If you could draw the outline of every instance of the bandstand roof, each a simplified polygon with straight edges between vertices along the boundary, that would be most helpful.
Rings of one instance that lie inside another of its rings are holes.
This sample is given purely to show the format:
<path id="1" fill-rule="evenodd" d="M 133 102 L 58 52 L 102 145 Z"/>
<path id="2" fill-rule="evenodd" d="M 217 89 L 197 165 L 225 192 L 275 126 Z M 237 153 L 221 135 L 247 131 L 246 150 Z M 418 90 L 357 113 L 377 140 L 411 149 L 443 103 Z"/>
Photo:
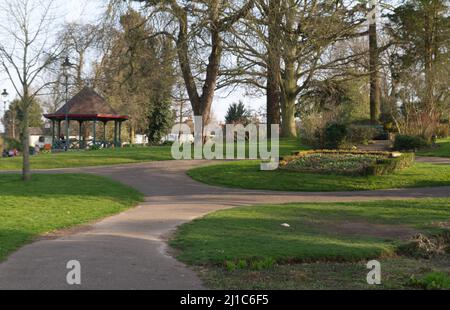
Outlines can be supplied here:
<path id="1" fill-rule="evenodd" d="M 44 115 L 45 118 L 52 120 L 64 120 L 67 114 L 69 120 L 90 121 L 98 120 L 99 121 L 125 121 L 129 119 L 129 117 L 125 115 L 120 115 L 108 104 L 106 100 L 91 88 L 85 87 L 62 107 L 54 113 Z"/>

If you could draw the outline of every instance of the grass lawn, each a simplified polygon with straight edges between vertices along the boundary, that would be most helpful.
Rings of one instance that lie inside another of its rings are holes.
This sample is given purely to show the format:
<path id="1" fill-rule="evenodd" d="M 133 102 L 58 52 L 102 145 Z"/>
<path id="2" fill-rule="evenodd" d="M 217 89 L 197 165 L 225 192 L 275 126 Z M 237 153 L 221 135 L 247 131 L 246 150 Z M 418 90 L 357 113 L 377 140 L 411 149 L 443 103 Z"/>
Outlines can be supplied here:
<path id="1" fill-rule="evenodd" d="M 171 146 L 163 146 L 161 147 L 142 147 L 115 149 L 105 149 L 93 151 L 76 151 L 48 154 L 42 154 L 31 157 L 31 165 L 32 169 L 44 169 L 63 168 L 80 167 L 123 164 L 144 162 L 149 161 L 167 160 L 171 159 Z M 0 158 L 0 170 L 20 170 L 22 167 L 22 157 L 15 158 Z"/>
<path id="2" fill-rule="evenodd" d="M 364 284 L 367 270 L 362 262 L 378 258 L 390 266 L 391 277 L 395 279 L 410 275 L 421 266 L 429 265 L 428 269 L 422 268 L 424 272 L 430 269 L 450 268 L 450 260 L 428 262 L 396 256 L 396 248 L 410 237 L 419 232 L 427 234 L 442 232 L 449 223 L 450 215 L 450 199 L 416 199 L 418 200 L 350 203 L 311 203 L 242 207 L 216 212 L 184 225 L 179 228 L 171 241 L 179 259 L 186 263 L 196 266 L 205 281 L 213 288 L 316 288 L 322 285 L 339 288 L 339 281 L 346 281 L 348 286 Z M 283 227 L 282 223 L 288 223 L 291 227 Z M 390 284 L 399 285 L 397 280 Z M 404 266 L 400 270 L 395 266 Z"/>
<path id="3" fill-rule="evenodd" d="M 57 175 L 33 175 L 32 181 L 28 183 L 21 182 L 19 175 L 0 175 L 0 260 L 4 259 L 8 254 L 32 240 L 39 235 L 85 223 L 88 223 L 125 210 L 135 205 L 143 199 L 142 195 L 133 189 L 120 184 L 114 181 L 102 177 L 80 174 L 59 174 Z"/>
<path id="4" fill-rule="evenodd" d="M 271 171 L 260 171 L 259 162 L 253 161 L 241 161 L 203 167 L 193 169 L 188 172 L 189 176 L 198 181 L 212 185 L 250 189 L 259 189 L 285 191 L 305 191 L 309 192 L 332 191 L 348 191 L 419 187 L 446 186 L 450 186 L 450 166 L 427 164 L 416 164 L 412 167 L 392 175 L 361 177 L 339 175 L 303 173 L 283 170 Z"/>
<path id="5" fill-rule="evenodd" d="M 291 265 L 278 265 L 266 270 L 257 270 L 242 269 L 231 271 L 216 266 L 200 267 L 195 268 L 198 274 L 206 286 L 213 289 L 231 290 L 290 290 L 307 289 L 311 290 L 332 289 L 353 289 L 357 290 L 364 289 L 417 289 L 416 285 L 411 285 L 411 278 L 421 279 L 431 272 L 439 271 L 447 274 L 450 267 L 450 255 L 442 257 L 430 259 L 415 259 L 402 257 L 378 259 L 382 267 L 382 284 L 378 286 L 368 285 L 366 281 L 366 276 L 369 271 L 366 267 L 366 262 L 345 262 L 341 263 L 327 262 L 308 263 Z"/>
<path id="6" fill-rule="evenodd" d="M 162 146 L 158 147 L 140 147 L 116 149 L 106 149 L 94 151 L 75 151 L 50 154 L 43 154 L 31 157 L 31 165 L 32 169 L 49 169 L 96 166 L 125 164 L 166 160 L 172 160 L 171 150 L 171 146 Z M 299 139 L 280 139 L 280 152 L 281 156 L 289 155 L 294 151 L 307 148 L 300 144 Z M 0 158 L 0 170 L 22 170 L 22 157 L 15 158 Z M 246 145 L 246 152 L 248 155 L 248 145 Z"/>
<path id="7" fill-rule="evenodd" d="M 442 139 L 438 140 L 438 148 L 430 149 L 419 151 L 417 155 L 421 156 L 425 156 L 446 157 L 450 157 L 450 138 L 445 138 L 447 139 Z"/>

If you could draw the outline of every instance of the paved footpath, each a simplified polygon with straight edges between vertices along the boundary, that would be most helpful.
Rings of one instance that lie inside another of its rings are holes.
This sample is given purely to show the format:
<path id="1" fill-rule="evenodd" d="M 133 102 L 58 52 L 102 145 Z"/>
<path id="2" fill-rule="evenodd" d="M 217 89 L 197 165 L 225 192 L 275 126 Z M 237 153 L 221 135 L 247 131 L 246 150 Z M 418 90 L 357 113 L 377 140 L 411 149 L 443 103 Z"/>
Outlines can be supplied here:
<path id="1" fill-rule="evenodd" d="M 203 289 L 202 283 L 192 270 L 169 255 L 165 241 L 168 235 L 179 225 L 217 210 L 243 205 L 266 203 L 345 201 L 358 201 L 450 196 L 450 187 L 389 190 L 355 192 L 303 193 L 240 190 L 215 187 L 202 184 L 192 180 L 185 173 L 188 169 L 206 163 L 194 161 L 167 161 L 120 166 L 42 171 L 46 173 L 77 172 L 90 173 L 106 176 L 131 186 L 145 194 L 145 202 L 137 207 L 94 224 L 63 233 L 58 237 L 42 239 L 21 248 L 0 265 L 0 289 Z M 82 285 L 74 287 L 67 284 L 66 279 L 67 270 L 66 265 L 69 260 L 77 260 L 81 263 L 82 273 Z"/>

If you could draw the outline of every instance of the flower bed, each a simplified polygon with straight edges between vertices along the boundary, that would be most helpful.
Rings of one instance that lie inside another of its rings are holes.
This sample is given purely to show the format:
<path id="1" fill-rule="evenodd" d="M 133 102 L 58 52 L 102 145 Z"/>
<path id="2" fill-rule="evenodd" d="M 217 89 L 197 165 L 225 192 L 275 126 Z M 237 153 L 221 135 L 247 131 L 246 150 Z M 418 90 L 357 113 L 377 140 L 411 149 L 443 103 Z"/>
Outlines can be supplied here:
<path id="1" fill-rule="evenodd" d="M 392 173 L 411 166 L 414 162 L 414 154 L 408 153 L 403 154 L 396 152 L 375 152 L 353 151 L 329 150 L 319 150 L 317 151 L 308 151 L 295 153 L 294 155 L 283 159 L 280 164 L 280 169 L 313 173 L 325 173 L 351 175 L 383 175 Z"/>

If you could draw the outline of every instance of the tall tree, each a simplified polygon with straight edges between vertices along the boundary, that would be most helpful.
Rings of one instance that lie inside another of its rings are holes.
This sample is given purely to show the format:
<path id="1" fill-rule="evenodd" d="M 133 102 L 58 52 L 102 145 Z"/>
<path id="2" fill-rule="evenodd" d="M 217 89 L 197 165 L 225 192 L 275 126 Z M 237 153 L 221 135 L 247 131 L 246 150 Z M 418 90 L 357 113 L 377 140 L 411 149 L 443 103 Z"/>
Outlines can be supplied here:
<path id="1" fill-rule="evenodd" d="M 428 138 L 435 132 L 441 116 L 441 103 L 448 102 L 448 70 L 450 50 L 450 7 L 447 0 L 411 0 L 399 6 L 389 15 L 390 23 L 388 29 L 390 34 L 398 43 L 400 50 L 397 54 L 398 70 L 397 74 L 403 77 L 403 86 L 410 84 L 408 97 L 415 99 L 408 101 L 415 106 L 410 117 L 416 120 L 415 128 L 420 127 L 420 133 Z"/>
<path id="2" fill-rule="evenodd" d="M 91 48 L 95 47 L 99 36 L 101 32 L 98 26 L 87 24 L 69 23 L 65 25 L 64 29 L 60 35 L 60 40 L 62 40 L 66 54 L 70 56 L 71 61 L 75 70 L 75 91 L 77 92 L 87 85 L 84 76 L 88 53 Z"/>
<path id="3" fill-rule="evenodd" d="M 28 147 L 29 149 L 29 114 L 34 98 L 51 82 L 46 82 L 42 83 L 41 79 L 46 69 L 59 58 L 61 50 L 58 46 L 51 46 L 49 37 L 54 19 L 52 13 L 54 1 L 9 0 L 1 3 L 1 10 L 9 23 L 0 25 L 2 37 L 0 44 L 0 64 L 8 76 L 10 81 L 13 85 L 20 99 L 20 107 L 23 117 L 21 124 L 21 133 L 24 152 L 23 153 L 23 180 L 27 181 L 31 179 L 31 174 Z"/>
<path id="4" fill-rule="evenodd" d="M 258 0 L 252 14 L 235 26 L 232 39 L 227 42 L 226 48 L 232 51 L 237 60 L 235 66 L 226 70 L 223 74 L 230 76 L 225 82 L 230 83 L 234 82 L 254 86 L 267 92 L 267 112 L 268 122 L 277 122 L 281 105 L 281 119 L 282 135 L 287 136 L 296 136 L 295 119 L 296 106 L 301 92 L 306 90 L 313 77 L 326 71 L 334 69 L 339 65 L 344 66 L 348 65 L 353 55 L 346 54 L 341 57 L 326 57 L 335 46 L 344 39 L 353 36 L 365 19 L 361 17 L 357 18 L 358 13 L 356 1 L 307 1 L 285 0 Z"/>
<path id="5" fill-rule="evenodd" d="M 372 124 L 376 124 L 379 118 L 381 103 L 381 93 L 379 59 L 378 35 L 377 26 L 378 0 L 370 0 L 370 12 L 368 17 L 369 23 L 369 61 L 370 83 L 370 119 Z"/>
<path id="6" fill-rule="evenodd" d="M 161 105 L 171 101 L 171 94 L 175 78 L 174 62 L 175 58 L 175 49 L 172 42 L 168 38 L 152 36 L 152 30 L 147 24 L 145 18 L 137 11 L 130 9 L 120 17 L 120 28 L 110 34 L 110 48 L 97 66 L 96 79 L 96 85 L 117 110 L 130 116 L 129 127 L 130 141 L 134 144 L 134 137 L 136 133 L 144 134 L 149 128 L 150 115 L 155 109 L 152 104 Z"/>
<path id="7" fill-rule="evenodd" d="M 22 124 L 24 117 L 23 112 L 21 108 L 22 104 L 21 104 L 20 100 L 13 100 L 10 105 L 8 110 L 7 110 L 3 119 L 3 123 L 5 128 L 6 137 L 15 139 L 21 135 L 19 129 L 23 127 Z M 43 124 L 42 118 L 43 110 L 39 101 L 35 97 L 32 102 L 29 108 L 28 117 L 29 127 L 41 127 Z"/>
<path id="8" fill-rule="evenodd" d="M 225 117 L 225 120 L 227 124 L 241 124 L 246 126 L 247 125 L 251 122 L 251 114 L 249 110 L 247 109 L 242 101 L 237 102 L 239 103 L 234 103 L 229 106 L 227 113 Z"/>
<path id="9" fill-rule="evenodd" d="M 248 1 L 240 7 L 241 1 L 210 0 L 206 1 L 183 1 L 171 0 L 167 1 L 157 0 L 140 0 L 149 6 L 154 17 L 159 14 L 170 14 L 174 21 L 176 30 L 168 31 L 168 25 L 164 23 L 164 28 L 159 30 L 158 34 L 170 37 L 176 43 L 179 64 L 189 98 L 195 115 L 202 117 L 203 125 L 208 124 L 211 117 L 211 109 L 218 81 L 223 53 L 223 37 L 241 18 L 245 17 L 254 5 L 254 0 Z"/>
<path id="10" fill-rule="evenodd" d="M 269 0 L 268 7 L 266 9 L 266 13 L 268 20 L 268 42 L 267 65 L 267 90 L 266 94 L 267 108 L 267 122 L 268 136 L 270 136 L 271 126 L 273 124 L 280 124 L 281 122 L 280 108 L 281 92 L 280 86 L 281 70 L 280 36 L 281 30 L 281 7 L 280 0 Z"/>
<path id="11" fill-rule="evenodd" d="M 363 20 L 357 16 L 358 10 L 352 1 L 308 1 L 282 0 L 282 16 L 281 51 L 283 65 L 281 76 L 281 99 L 282 121 L 282 134 L 286 137 L 296 137 L 297 133 L 295 121 L 296 104 L 300 93 L 306 89 L 314 76 L 322 71 L 330 70 L 338 66 L 345 66 L 359 55 L 345 55 L 334 57 L 325 57 L 326 52 L 330 53 L 333 49 L 335 44 L 352 36 L 359 28 Z"/>

